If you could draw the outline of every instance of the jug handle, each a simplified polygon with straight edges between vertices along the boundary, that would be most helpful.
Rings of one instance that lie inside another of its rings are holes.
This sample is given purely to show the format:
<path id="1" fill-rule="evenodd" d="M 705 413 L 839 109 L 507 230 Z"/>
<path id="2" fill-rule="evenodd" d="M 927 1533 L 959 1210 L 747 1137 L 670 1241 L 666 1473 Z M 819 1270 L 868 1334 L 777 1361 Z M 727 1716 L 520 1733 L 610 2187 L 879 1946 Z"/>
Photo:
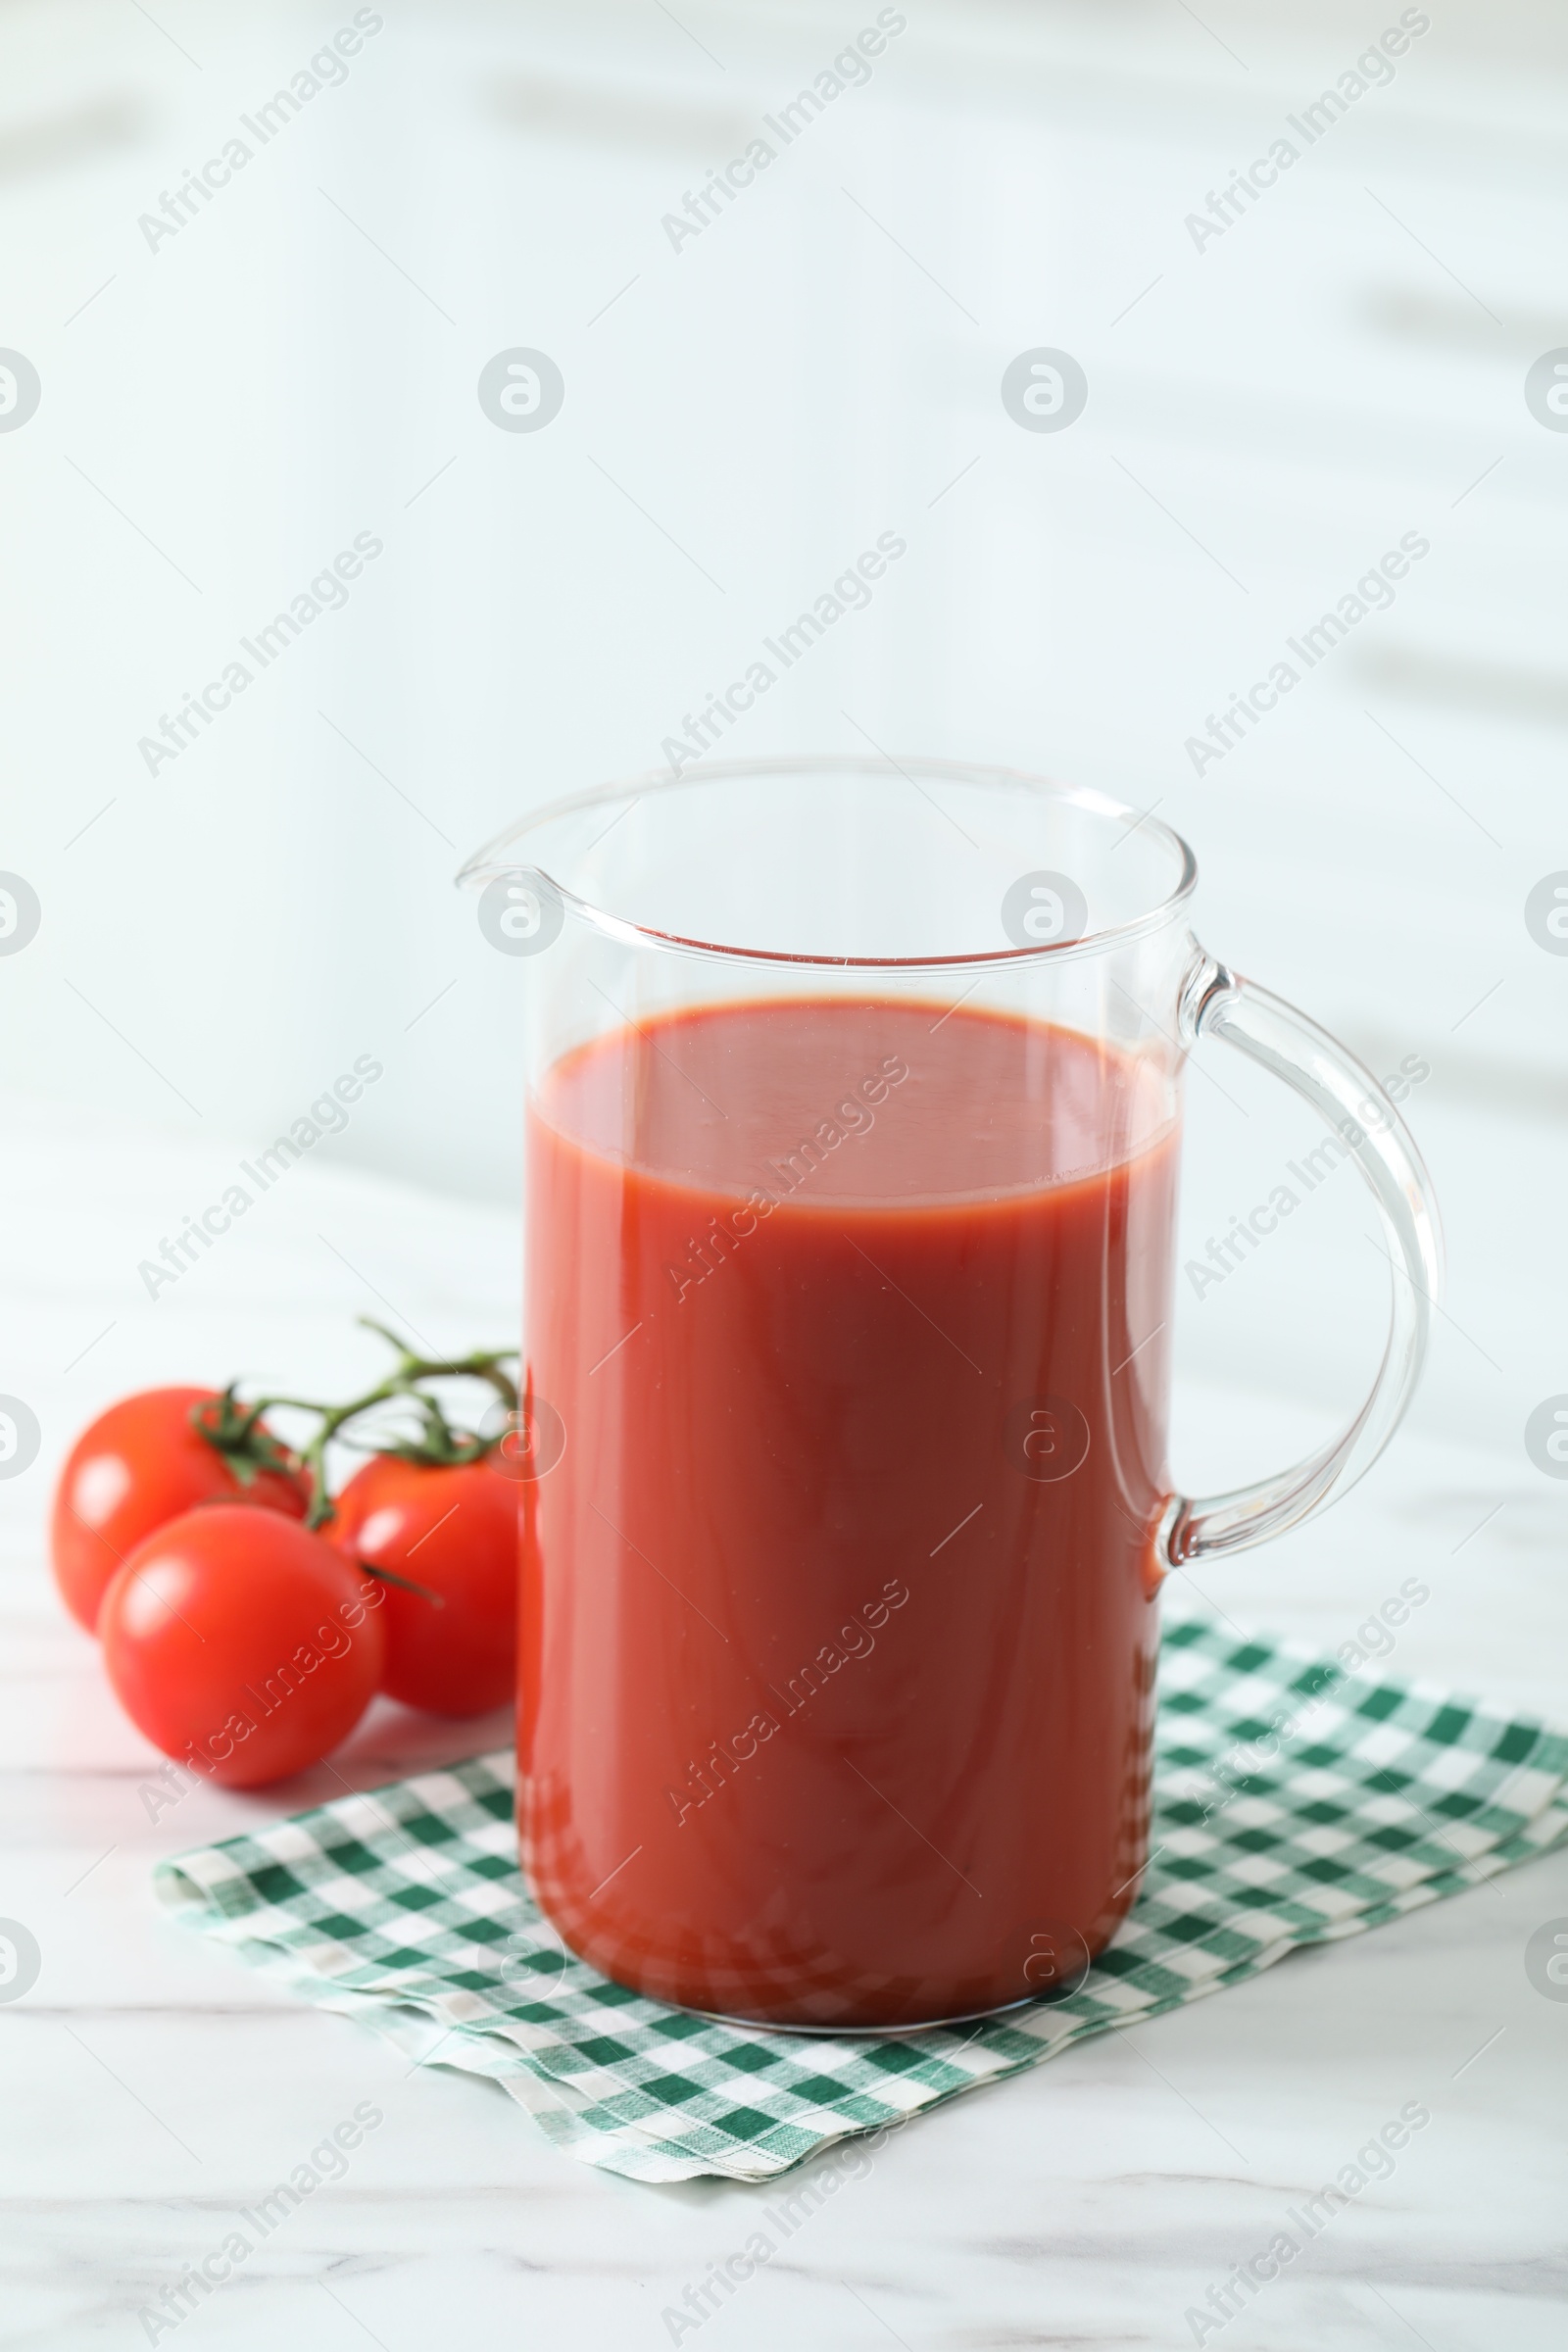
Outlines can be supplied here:
<path id="1" fill-rule="evenodd" d="M 1389 1246 L 1394 1297 L 1388 1340 L 1371 1391 L 1344 1432 L 1323 1448 L 1271 1478 L 1206 1499 L 1173 1495 L 1162 1518 L 1158 1546 L 1167 1567 L 1243 1549 L 1286 1531 L 1346 1493 L 1377 1460 L 1404 1414 L 1421 1369 L 1443 1278 L 1442 1235 L 1431 1181 L 1409 1130 L 1370 1071 L 1305 1014 L 1200 952 L 1182 990 L 1178 1029 L 1185 1048 L 1207 1036 L 1221 1039 L 1286 1082 L 1323 1115 L 1347 1145 L 1377 1200 Z M 1368 1106 L 1377 1104 L 1376 1127 L 1366 1124 Z"/>

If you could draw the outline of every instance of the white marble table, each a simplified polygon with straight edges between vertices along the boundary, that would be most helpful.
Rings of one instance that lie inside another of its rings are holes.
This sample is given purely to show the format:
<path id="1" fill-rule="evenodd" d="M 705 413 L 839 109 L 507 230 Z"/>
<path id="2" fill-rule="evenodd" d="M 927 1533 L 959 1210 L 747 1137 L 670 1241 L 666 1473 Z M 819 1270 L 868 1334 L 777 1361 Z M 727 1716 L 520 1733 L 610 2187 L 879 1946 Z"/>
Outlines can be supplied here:
<path id="1" fill-rule="evenodd" d="M 45 1428 L 39 1462 L 0 1488 L 0 1913 L 26 1922 L 43 1951 L 37 1984 L 0 2013 L 0 2347 L 134 2345 L 149 2339 L 139 2315 L 365 2101 L 385 2120 L 182 2326 L 189 2345 L 342 2350 L 500 2343 L 625 2352 L 673 2340 L 663 2313 L 747 2236 L 769 2194 L 719 2183 L 639 2187 L 558 2156 L 496 2086 L 440 2070 L 415 2071 L 354 2025 L 301 2005 L 165 1920 L 148 1890 L 154 1859 L 334 1791 L 330 1771 L 248 1799 L 200 1787 L 153 1822 L 139 1793 L 156 1759 L 112 1702 L 91 1642 L 63 1617 L 43 1564 L 41 1523 L 53 1465 L 78 1424 L 113 1394 L 159 1379 L 253 1374 L 331 1382 L 365 1360 L 350 1318 L 378 1300 L 440 1342 L 508 1335 L 515 1271 L 513 1220 L 324 1167 L 295 1169 L 250 1233 L 152 1305 L 134 1276 L 180 1197 L 195 1201 L 229 1151 L 11 1103 L 3 1389 L 27 1396 Z M 1347 1945 L 1297 1956 L 1256 1982 L 939 2110 L 899 2134 L 698 2332 L 707 2348 L 838 2347 L 1176 2346 L 1195 2340 L 1183 2315 L 1409 2099 L 1431 2108 L 1431 2128 L 1222 2333 L 1227 2347 L 1431 2346 L 1431 2352 L 1543 2352 L 1563 2342 L 1563 2091 L 1568 2007 L 1538 1996 L 1522 1967 L 1530 1931 L 1568 1910 L 1568 1852 Z M 1333 1519 L 1204 1584 L 1231 1614 L 1333 1643 L 1416 1569 L 1434 1596 L 1400 1633 L 1399 1667 L 1521 1703 L 1549 1704 L 1567 1615 L 1555 1568 L 1562 1512 L 1519 1453 L 1469 1451 L 1418 1425 Z M 380 1706 L 335 1764 L 362 1787 L 505 1737 L 498 1720 L 454 1733 Z M 1187 1389 L 1183 1426 L 1245 1410 L 1260 1453 L 1283 1455 L 1300 1430 L 1282 1404 Z"/>

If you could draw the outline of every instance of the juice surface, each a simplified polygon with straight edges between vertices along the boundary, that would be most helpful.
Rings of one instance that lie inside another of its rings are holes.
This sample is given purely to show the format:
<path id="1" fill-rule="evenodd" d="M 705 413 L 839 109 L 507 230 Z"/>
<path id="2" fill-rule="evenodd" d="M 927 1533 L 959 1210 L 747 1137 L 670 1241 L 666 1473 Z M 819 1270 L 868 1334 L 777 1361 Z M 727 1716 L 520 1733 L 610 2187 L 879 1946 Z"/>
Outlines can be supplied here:
<path id="1" fill-rule="evenodd" d="M 725 1004 L 672 1014 L 594 1040 L 551 1068 L 529 1108 L 527 1372 L 565 1427 L 562 1460 L 524 1494 L 518 1822 L 531 1885 L 567 1942 L 607 1974 L 662 1999 L 785 2025 L 888 2026 L 970 2013 L 1058 1989 L 1112 1934 L 1145 1857 L 1153 1658 L 1152 1538 L 1169 1486 L 1164 1460 L 1176 1139 L 1168 1088 L 1157 1072 L 1073 1032 L 960 1006 L 837 999 Z"/>

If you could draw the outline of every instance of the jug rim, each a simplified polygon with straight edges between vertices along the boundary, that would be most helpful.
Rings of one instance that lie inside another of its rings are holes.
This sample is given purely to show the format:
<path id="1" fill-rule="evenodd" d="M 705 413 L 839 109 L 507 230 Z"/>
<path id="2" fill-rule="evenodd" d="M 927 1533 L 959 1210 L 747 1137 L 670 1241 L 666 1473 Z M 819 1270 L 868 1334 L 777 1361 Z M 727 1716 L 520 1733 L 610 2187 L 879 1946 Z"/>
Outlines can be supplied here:
<path id="1" fill-rule="evenodd" d="M 743 760 L 706 760 L 692 770 L 673 773 L 666 766 L 559 797 L 502 829 L 466 859 L 454 876 L 455 887 L 477 891 L 502 878 L 543 883 L 564 909 L 603 934 L 627 944 L 708 958 L 830 969 L 922 970 L 1010 966 L 1083 957 L 1144 938 L 1170 922 L 1194 893 L 1199 875 L 1196 856 L 1186 839 L 1150 809 L 1142 810 L 1094 787 L 1065 784 L 1040 773 L 993 763 L 917 756 L 814 753 L 765 756 Z M 1126 825 L 1120 840 L 1143 830 L 1160 839 L 1177 859 L 1177 881 L 1163 897 L 1135 916 L 1088 929 L 1076 938 L 947 955 L 859 956 L 752 947 L 690 936 L 617 915 L 577 892 L 543 865 L 512 854 L 526 836 L 571 815 L 623 801 L 629 806 L 658 794 L 729 782 L 835 773 L 937 779 L 1046 795 L 1091 815 Z"/>

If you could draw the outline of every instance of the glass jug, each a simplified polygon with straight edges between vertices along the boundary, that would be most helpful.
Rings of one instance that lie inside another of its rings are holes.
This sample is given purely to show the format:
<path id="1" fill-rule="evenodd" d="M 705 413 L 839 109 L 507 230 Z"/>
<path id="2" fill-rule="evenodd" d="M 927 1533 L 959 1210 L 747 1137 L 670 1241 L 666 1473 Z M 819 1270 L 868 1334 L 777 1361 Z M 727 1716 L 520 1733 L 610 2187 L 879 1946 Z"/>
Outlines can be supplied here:
<path id="1" fill-rule="evenodd" d="M 1309 1020 L 1213 959 L 1188 927 L 1196 861 L 1168 827 L 1094 792 L 961 763 L 826 758 L 705 764 L 561 801 L 507 833 L 465 867 L 487 938 L 526 963 L 527 1102 L 517 1824 L 527 1882 L 567 1945 L 611 1978 L 668 2003 L 798 2031 L 867 2033 L 992 2013 L 1075 1984 L 1133 1903 L 1147 1853 L 1157 1591 L 1171 1565 L 1259 1543 L 1345 1493 L 1385 1446 L 1413 1391 L 1441 1271 L 1430 1183 L 1405 1126 L 1368 1071 Z M 1350 1149 L 1380 1204 L 1396 1268 L 1390 1338 L 1371 1393 L 1340 1439 L 1275 1478 L 1208 1500 L 1174 1492 L 1165 1457 L 1183 1063 L 1201 1035 L 1220 1037 L 1293 1085 Z"/>

